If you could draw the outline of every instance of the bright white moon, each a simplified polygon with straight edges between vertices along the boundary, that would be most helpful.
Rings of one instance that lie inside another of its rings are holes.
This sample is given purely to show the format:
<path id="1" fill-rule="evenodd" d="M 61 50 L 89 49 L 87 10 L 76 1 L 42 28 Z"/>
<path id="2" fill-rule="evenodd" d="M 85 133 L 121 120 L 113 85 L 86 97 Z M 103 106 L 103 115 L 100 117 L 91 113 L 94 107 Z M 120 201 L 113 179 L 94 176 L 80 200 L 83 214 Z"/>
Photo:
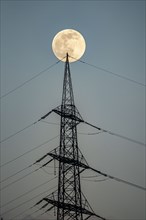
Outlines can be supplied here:
<path id="1" fill-rule="evenodd" d="M 83 37 L 78 31 L 71 29 L 66 29 L 57 33 L 52 42 L 52 49 L 55 55 L 59 60 L 66 61 L 66 57 L 65 59 L 67 52 L 70 57 L 69 58 L 69 62 L 74 62 L 79 59 L 81 58 L 85 51 L 86 45 L 85 41 Z M 71 58 L 72 56 L 74 58 Z"/>

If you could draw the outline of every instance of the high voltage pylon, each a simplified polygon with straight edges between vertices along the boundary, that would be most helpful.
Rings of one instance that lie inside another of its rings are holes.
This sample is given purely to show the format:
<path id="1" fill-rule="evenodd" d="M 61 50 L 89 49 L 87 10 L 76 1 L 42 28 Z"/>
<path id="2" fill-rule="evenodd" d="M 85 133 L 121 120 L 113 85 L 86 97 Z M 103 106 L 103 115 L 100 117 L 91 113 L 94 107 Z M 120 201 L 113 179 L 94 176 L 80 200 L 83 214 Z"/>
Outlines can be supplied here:
<path id="1" fill-rule="evenodd" d="M 52 157 L 45 165 L 49 163 L 53 160 L 58 160 L 59 164 L 58 190 L 43 198 L 34 205 L 42 205 L 40 209 L 45 209 L 45 212 L 47 212 L 56 207 L 57 207 L 57 220 L 88 220 L 91 216 L 95 216 L 101 219 L 105 220 L 106 219 L 98 215 L 93 211 L 86 198 L 83 194 L 81 190 L 80 174 L 86 169 L 91 169 L 88 164 L 78 147 L 77 130 L 77 126 L 80 122 L 84 122 L 80 114 L 75 105 L 72 84 L 69 62 L 69 57 L 67 53 L 66 57 L 63 86 L 62 101 L 61 105 L 51 111 L 41 118 L 42 119 L 46 118 L 51 112 L 54 112 L 61 116 L 60 125 L 60 141 L 59 146 L 36 161 L 36 163 L 41 161 L 48 156 Z"/>

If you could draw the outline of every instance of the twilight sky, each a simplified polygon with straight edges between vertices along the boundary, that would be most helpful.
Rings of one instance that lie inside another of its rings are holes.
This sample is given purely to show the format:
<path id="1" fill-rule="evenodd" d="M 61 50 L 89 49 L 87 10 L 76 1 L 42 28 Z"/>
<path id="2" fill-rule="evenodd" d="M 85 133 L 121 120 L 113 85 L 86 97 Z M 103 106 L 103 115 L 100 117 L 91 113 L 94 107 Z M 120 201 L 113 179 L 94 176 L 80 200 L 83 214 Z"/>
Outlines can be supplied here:
<path id="1" fill-rule="evenodd" d="M 54 210 L 39 217 L 43 211 L 36 212 L 37 208 L 29 209 L 39 200 L 57 189 L 57 175 L 54 179 L 54 162 L 45 168 L 32 173 L 40 164 L 28 168 L 21 172 L 19 171 L 27 167 L 59 145 L 59 116 L 53 114 L 44 121 L 50 123 L 39 122 L 22 131 L 20 131 L 35 122 L 49 111 L 61 104 L 61 99 L 64 68 L 64 63 L 60 62 L 48 70 L 43 71 L 58 61 L 52 51 L 51 45 L 54 35 L 64 29 L 74 29 L 82 33 L 86 41 L 86 51 L 81 60 L 135 81 L 135 83 L 81 62 L 70 63 L 75 103 L 84 120 L 95 125 L 143 143 L 145 142 L 145 86 L 141 85 L 145 83 L 145 1 L 138 0 L 132 1 L 60 1 L 21 1 L 1 1 L 1 109 L 1 182 L 1 206 L 0 213 L 5 220 L 13 219 L 18 220 L 55 219 Z M 78 135 L 79 147 L 90 166 L 109 174 L 136 184 L 145 187 L 145 146 L 105 133 L 90 135 L 99 131 L 81 123 L 78 127 Z M 146 219 L 145 206 L 145 191 L 113 180 L 99 181 L 106 179 L 102 177 L 90 177 L 97 175 L 91 171 L 85 171 L 81 177 L 81 184 L 82 190 L 93 209 L 96 213 L 108 219 L 115 220 L 142 220 Z M 42 74 L 36 77 L 42 70 Z M 18 135 L 10 136 L 18 132 Z M 15 176 L 11 176 L 18 172 Z"/>

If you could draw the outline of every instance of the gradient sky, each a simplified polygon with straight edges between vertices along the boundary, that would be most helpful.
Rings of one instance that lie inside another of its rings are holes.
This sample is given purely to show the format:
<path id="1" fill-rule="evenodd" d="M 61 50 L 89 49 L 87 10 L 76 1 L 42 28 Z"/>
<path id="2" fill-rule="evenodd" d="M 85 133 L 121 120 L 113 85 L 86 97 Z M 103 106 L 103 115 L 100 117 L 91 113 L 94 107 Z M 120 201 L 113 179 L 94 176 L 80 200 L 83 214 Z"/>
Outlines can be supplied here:
<path id="1" fill-rule="evenodd" d="M 64 29 L 74 29 L 82 33 L 86 41 L 86 51 L 81 60 L 133 80 L 145 84 L 145 1 L 120 1 L 1 1 L 1 96 L 16 88 L 43 70 L 55 63 L 57 59 L 52 52 L 51 43 L 56 33 Z M 80 62 L 70 64 L 76 106 L 84 120 L 103 128 L 144 143 L 145 139 L 145 87 L 127 80 L 118 77 Z M 54 108 L 61 104 L 61 98 L 64 67 L 65 63 L 61 62 L 15 91 L 1 99 L 1 141 L 29 125 Z M 145 187 L 145 146 L 138 144 L 104 133 L 96 135 L 84 135 L 98 131 L 84 124 L 79 124 L 78 129 L 78 135 L 79 147 L 90 166 L 109 174 Z M 86 171 L 82 176 L 82 190 L 93 209 L 96 213 L 108 219 L 117 220 L 142 220 L 146 219 L 145 208 L 145 193 L 141 190 L 113 180 L 108 180 L 101 182 L 94 182 L 94 180 L 104 179 L 104 177 L 85 179 L 83 177 L 96 175 L 95 173 Z M 25 211 L 22 215 L 14 219 L 38 219 L 37 216 L 40 212 L 33 214 L 36 208 L 26 211 L 44 196 L 52 192 L 51 187 L 57 186 L 57 178 L 51 182 L 35 190 L 32 189 L 54 177 L 54 163 L 48 167 L 36 172 L 1 191 L 1 213 L 8 212 L 3 215 L 4 220 L 8 220 Z M 46 121 L 56 123 L 52 125 L 40 122 L 1 143 L 1 165 L 10 161 L 59 134 L 59 116 L 52 114 Z M 59 145 L 59 137 L 10 163 L 1 168 L 1 180 L 28 166 Z M 34 166 L 1 184 L 2 188 L 39 167 Z M 44 214 L 41 219 L 57 219 L 51 211 L 48 215 Z M 46 193 L 18 207 L 17 206 L 49 189 Z M 7 211 L 16 207 L 11 212 Z"/>

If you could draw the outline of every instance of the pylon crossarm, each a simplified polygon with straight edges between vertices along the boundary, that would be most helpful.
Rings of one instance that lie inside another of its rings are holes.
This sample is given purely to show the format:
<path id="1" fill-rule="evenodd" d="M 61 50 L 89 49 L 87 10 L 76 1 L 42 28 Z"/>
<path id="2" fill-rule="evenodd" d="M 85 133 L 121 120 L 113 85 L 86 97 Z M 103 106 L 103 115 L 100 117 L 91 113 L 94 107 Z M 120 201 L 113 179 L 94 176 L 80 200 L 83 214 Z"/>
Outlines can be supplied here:
<path id="1" fill-rule="evenodd" d="M 42 160 L 48 156 L 47 154 L 37 160 L 34 164 L 38 163 Z"/>
<path id="2" fill-rule="evenodd" d="M 79 122 L 84 122 L 84 121 L 81 116 L 75 105 L 68 105 L 70 104 L 64 106 L 66 107 L 64 110 L 64 107 L 63 109 L 61 105 L 57 107 L 54 109 L 53 109 L 39 119 L 38 121 L 40 121 L 44 119 L 49 116 L 52 112 L 54 112 L 60 115 L 61 116 L 72 119 Z M 74 114 L 71 114 L 71 111 L 73 107 L 74 109 Z"/>
<path id="3" fill-rule="evenodd" d="M 40 210 L 45 208 L 45 207 L 49 205 L 47 203 L 43 205 L 40 209 Z"/>
<path id="4" fill-rule="evenodd" d="M 61 107 L 63 106 L 58 106 L 58 107 L 52 110 L 52 111 L 61 116 L 65 118 L 67 118 L 71 119 L 80 123 L 80 122 L 84 122 L 79 112 L 75 106 L 73 105 L 64 105 L 66 106 Z M 74 108 L 74 112 L 73 113 L 72 108 Z"/>
<path id="5" fill-rule="evenodd" d="M 39 162 L 45 158 L 45 157 L 50 156 L 59 161 L 70 164 L 74 164 L 77 165 L 77 164 L 82 167 L 90 169 L 90 168 L 80 149 L 78 147 L 79 152 L 78 157 L 78 161 L 76 160 L 74 160 L 68 157 L 63 157 L 59 155 L 59 147 L 56 147 L 55 149 L 48 153 L 44 156 L 42 157 L 38 160 L 35 162 Z"/>
<path id="6" fill-rule="evenodd" d="M 51 204 L 57 207 L 62 208 L 66 210 L 74 211 L 78 210 L 76 211 L 81 212 L 81 210 L 83 214 L 92 215 L 97 216 L 95 213 L 91 212 L 88 210 L 79 206 L 75 205 L 74 205 L 67 203 L 64 202 L 64 203 L 53 200 L 48 198 L 44 198 L 43 200 L 47 202 L 49 204 Z"/>
<path id="7" fill-rule="evenodd" d="M 50 160 L 41 166 L 40 168 L 42 168 L 49 164 L 49 163 L 53 161 L 53 159 Z"/>
<path id="8" fill-rule="evenodd" d="M 35 161 L 34 164 L 39 163 L 47 157 L 49 156 L 48 153 L 46 154 L 37 160 L 36 159 L 36 163 Z M 55 152 L 57 155 L 57 149 L 59 152 L 59 147 L 55 147 L 57 148 L 53 149 L 54 150 L 50 152 Z M 52 161 L 51 159 L 50 163 Z"/>
<path id="9" fill-rule="evenodd" d="M 46 114 L 39 119 L 38 121 L 40 121 L 44 119 L 49 116 L 52 112 L 52 110 Z"/>
<path id="10" fill-rule="evenodd" d="M 34 206 L 38 205 L 44 200 L 42 199 L 38 201 Z"/>
<path id="11" fill-rule="evenodd" d="M 69 164 L 75 165 L 86 169 L 90 169 L 91 168 L 87 165 L 80 162 L 76 160 L 65 157 L 51 153 L 48 153 L 48 155 L 49 155 L 55 159 L 62 162 Z"/>
<path id="12" fill-rule="evenodd" d="M 73 164 L 77 165 L 78 164 L 79 166 L 84 168 L 84 170 L 87 169 L 91 169 L 88 164 L 86 160 L 80 150 L 79 148 L 79 150 L 78 161 L 75 161 L 68 158 L 64 158 L 60 156 L 59 155 L 59 147 L 57 147 L 50 152 L 46 154 L 42 157 L 37 160 L 36 161 L 34 164 L 39 163 L 47 157 L 50 156 L 54 158 L 50 160 L 41 166 L 42 167 L 46 166 L 49 163 L 55 159 L 59 161 L 60 159 L 63 163 L 64 160 L 64 163 Z M 79 162 L 82 161 L 84 162 Z"/>
<path id="13" fill-rule="evenodd" d="M 65 215 L 69 215 L 71 217 L 75 214 L 70 212 L 74 212 L 77 211 L 78 213 L 82 212 L 83 214 L 88 215 L 84 220 L 87 220 L 89 217 L 94 216 L 95 216 L 103 220 L 108 220 L 105 218 L 100 216 L 93 212 L 93 211 L 87 200 L 83 194 L 82 193 L 83 198 L 82 203 L 82 207 L 69 203 L 61 202 L 57 202 L 59 201 L 55 200 L 55 191 L 53 194 L 52 192 L 49 196 L 42 199 L 37 203 L 35 204 L 37 205 L 43 202 L 47 202 L 40 208 L 40 210 L 45 208 L 46 207 L 50 204 L 54 205 L 52 206 L 48 209 L 44 212 L 46 212 L 50 211 L 53 207 L 58 207 L 62 209 L 66 210 Z M 54 199 L 51 199 L 52 197 Z M 49 198 L 50 196 L 51 198 Z"/>
<path id="14" fill-rule="evenodd" d="M 50 210 L 54 208 L 54 205 L 52 206 L 48 209 L 45 211 L 45 213 L 50 211 Z"/>

